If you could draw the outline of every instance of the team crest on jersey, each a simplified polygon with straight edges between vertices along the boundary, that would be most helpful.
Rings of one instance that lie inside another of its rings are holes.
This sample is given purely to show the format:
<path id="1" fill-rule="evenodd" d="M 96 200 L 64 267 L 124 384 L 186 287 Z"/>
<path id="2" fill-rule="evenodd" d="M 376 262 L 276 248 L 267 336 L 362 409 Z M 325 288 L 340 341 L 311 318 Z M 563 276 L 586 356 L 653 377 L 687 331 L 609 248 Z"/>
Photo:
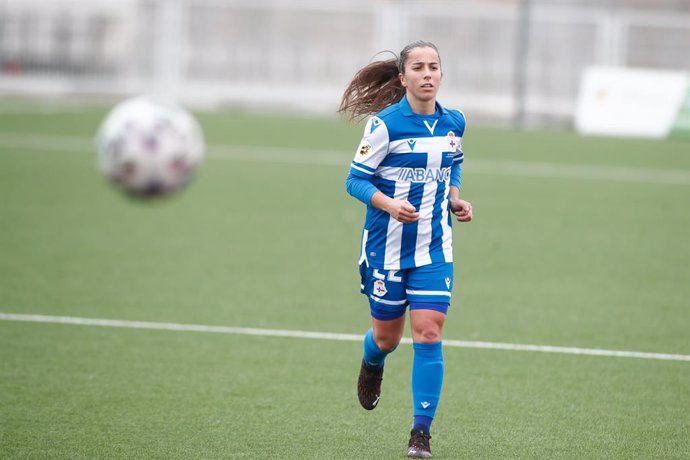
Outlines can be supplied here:
<path id="1" fill-rule="evenodd" d="M 458 143 L 455 137 L 455 135 L 453 131 L 449 131 L 447 135 L 448 140 L 448 144 L 452 151 L 456 151 L 458 146 Z"/>
<path id="2" fill-rule="evenodd" d="M 376 280 L 374 283 L 374 287 L 373 291 L 376 296 L 381 297 L 385 296 L 387 292 L 387 289 L 383 280 Z"/>
<path id="3" fill-rule="evenodd" d="M 372 146 L 366 139 L 363 139 L 360 144 L 357 150 L 357 155 L 360 157 L 366 157 L 371 151 L 373 147 Z"/>

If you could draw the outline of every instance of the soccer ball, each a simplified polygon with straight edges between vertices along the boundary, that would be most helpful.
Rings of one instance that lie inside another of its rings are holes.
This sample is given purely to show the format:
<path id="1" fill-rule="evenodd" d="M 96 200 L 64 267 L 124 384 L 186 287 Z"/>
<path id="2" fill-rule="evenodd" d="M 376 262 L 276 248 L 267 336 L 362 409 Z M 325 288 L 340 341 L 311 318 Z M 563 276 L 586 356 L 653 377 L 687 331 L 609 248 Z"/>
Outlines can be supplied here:
<path id="1" fill-rule="evenodd" d="M 99 170 L 104 176 L 121 189 L 131 195 L 144 198 L 158 197 L 170 194 L 180 189 L 186 185 L 202 162 L 204 156 L 205 144 L 202 130 L 198 122 L 188 111 L 176 104 L 145 96 L 125 100 L 114 107 L 101 123 L 96 139 Z"/>

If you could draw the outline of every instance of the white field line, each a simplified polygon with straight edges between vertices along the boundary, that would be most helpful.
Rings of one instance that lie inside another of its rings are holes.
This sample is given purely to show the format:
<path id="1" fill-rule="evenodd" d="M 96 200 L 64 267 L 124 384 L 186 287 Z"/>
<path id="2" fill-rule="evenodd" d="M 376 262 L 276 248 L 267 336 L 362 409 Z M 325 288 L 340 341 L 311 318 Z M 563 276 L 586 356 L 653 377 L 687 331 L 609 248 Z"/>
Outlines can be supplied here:
<path id="1" fill-rule="evenodd" d="M 664 169 L 602 165 L 587 165 L 521 161 L 474 159 L 469 157 L 466 161 L 467 171 L 471 174 L 500 175 L 571 179 L 598 180 L 669 185 L 690 185 L 690 170 L 676 169 Z M 209 145 L 207 157 L 214 160 L 224 160 L 289 164 L 336 166 L 347 170 L 353 155 L 344 151 L 279 147 L 235 146 Z M 95 152 L 95 140 L 77 137 L 44 135 L 38 135 L 27 133 L 0 133 L 0 147 L 12 149 L 36 149 L 57 152 L 78 153 Z"/>
<path id="2" fill-rule="evenodd" d="M 154 322 L 87 318 L 77 317 L 0 313 L 0 320 L 9 321 L 30 322 L 123 328 L 230 334 L 271 337 L 281 337 L 359 342 L 363 339 L 363 335 L 337 333 L 289 330 L 263 329 L 251 328 Z M 450 340 L 444 340 L 443 345 L 448 347 L 555 353 L 595 356 L 676 361 L 690 361 L 690 355 L 596 349 L 503 343 Z M 412 340 L 408 338 L 403 338 L 402 343 L 411 344 Z"/>
<path id="3" fill-rule="evenodd" d="M 37 149 L 68 153 L 78 153 L 91 152 L 95 151 L 95 139 L 88 139 L 80 137 L 50 135 L 27 133 L 0 133 L 0 147 L 11 149 L 26 150 L 32 150 Z"/>
<path id="4" fill-rule="evenodd" d="M 35 115 L 63 113 L 84 113 L 84 107 L 76 104 L 71 107 L 66 106 L 62 107 L 57 107 L 47 104 L 36 103 L 30 106 L 24 105 L 0 104 L 0 116 L 25 115 Z"/>

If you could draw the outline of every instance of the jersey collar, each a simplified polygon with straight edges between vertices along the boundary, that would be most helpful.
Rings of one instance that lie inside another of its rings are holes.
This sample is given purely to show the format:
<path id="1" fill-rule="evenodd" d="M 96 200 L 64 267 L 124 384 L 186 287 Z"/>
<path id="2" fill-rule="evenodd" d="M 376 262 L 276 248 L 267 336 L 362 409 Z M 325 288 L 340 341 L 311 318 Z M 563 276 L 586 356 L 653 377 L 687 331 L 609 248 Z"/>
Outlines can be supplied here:
<path id="1" fill-rule="evenodd" d="M 403 116 L 409 117 L 417 114 L 413 112 L 405 94 L 399 103 L 400 108 L 400 112 L 401 112 Z M 442 116 L 446 115 L 447 111 L 437 100 L 435 103 L 437 113 L 438 113 Z"/>

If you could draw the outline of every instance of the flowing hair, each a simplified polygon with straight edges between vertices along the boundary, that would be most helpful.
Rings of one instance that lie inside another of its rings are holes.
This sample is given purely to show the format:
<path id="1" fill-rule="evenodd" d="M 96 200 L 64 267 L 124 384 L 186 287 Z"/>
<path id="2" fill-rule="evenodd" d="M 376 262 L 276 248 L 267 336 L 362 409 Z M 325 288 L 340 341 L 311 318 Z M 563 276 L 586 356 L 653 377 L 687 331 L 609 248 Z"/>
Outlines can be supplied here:
<path id="1" fill-rule="evenodd" d="M 435 50 L 439 54 L 437 47 L 432 42 L 422 41 L 416 41 L 409 44 L 401 51 L 399 57 L 391 51 L 385 52 L 392 54 L 393 58 L 385 60 L 371 62 L 357 72 L 345 90 L 343 94 L 338 112 L 346 114 L 351 121 L 377 113 L 386 107 L 397 102 L 406 94 L 406 90 L 402 85 L 398 74 L 404 74 L 404 67 L 410 51 L 420 47 L 429 47 Z"/>

